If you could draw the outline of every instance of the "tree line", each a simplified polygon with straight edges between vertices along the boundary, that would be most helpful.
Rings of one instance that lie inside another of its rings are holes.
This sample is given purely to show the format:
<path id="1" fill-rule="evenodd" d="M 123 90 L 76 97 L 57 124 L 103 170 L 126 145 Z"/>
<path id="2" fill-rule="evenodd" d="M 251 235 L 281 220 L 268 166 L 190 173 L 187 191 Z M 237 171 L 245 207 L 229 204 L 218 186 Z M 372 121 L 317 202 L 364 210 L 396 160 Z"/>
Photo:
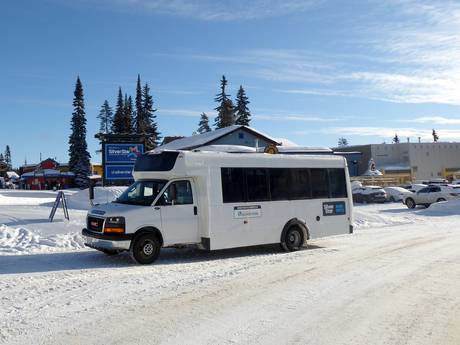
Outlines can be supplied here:
<path id="1" fill-rule="evenodd" d="M 100 132 L 107 134 L 137 134 L 146 136 L 146 150 L 151 150 L 158 146 L 161 138 L 157 123 L 153 99 L 148 83 L 142 85 L 140 74 L 137 79 L 135 99 L 130 95 L 123 93 L 121 86 L 118 90 L 115 111 L 111 107 L 107 99 L 103 103 L 97 116 L 100 122 Z M 90 170 L 90 155 L 87 148 L 86 135 L 86 115 L 83 88 L 80 78 L 77 77 L 74 93 L 73 104 L 73 111 L 71 121 L 71 133 L 69 137 L 69 170 L 75 173 L 75 184 L 80 187 L 87 187 Z M 218 104 L 216 108 L 217 114 L 214 125 L 216 129 L 234 125 L 249 125 L 252 116 L 248 107 L 250 102 L 241 84 L 236 96 L 236 106 L 226 92 L 228 82 L 223 75 L 220 84 L 220 90 L 214 99 Z M 200 117 L 198 133 L 203 133 L 211 131 L 207 114 L 203 112 Z"/>
<path id="2" fill-rule="evenodd" d="M 142 87 L 140 75 L 138 75 L 137 79 L 135 100 L 133 101 L 131 95 L 123 94 L 121 87 L 118 90 L 115 112 L 114 113 L 106 99 L 102 105 L 98 117 L 100 121 L 100 132 L 108 134 L 135 134 L 144 135 L 147 139 L 146 147 L 149 151 L 157 146 L 161 137 L 159 132 L 155 113 L 158 109 L 154 109 L 154 102 L 147 82 Z"/>

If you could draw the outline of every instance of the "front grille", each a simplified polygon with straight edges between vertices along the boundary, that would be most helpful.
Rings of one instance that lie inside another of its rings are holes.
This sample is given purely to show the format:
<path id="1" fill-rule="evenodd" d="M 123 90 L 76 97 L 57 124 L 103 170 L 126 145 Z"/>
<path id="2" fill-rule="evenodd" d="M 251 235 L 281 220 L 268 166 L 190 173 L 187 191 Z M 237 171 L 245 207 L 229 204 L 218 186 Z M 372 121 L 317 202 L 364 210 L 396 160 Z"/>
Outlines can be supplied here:
<path id="1" fill-rule="evenodd" d="M 92 231 L 101 232 L 102 232 L 103 229 L 104 219 L 88 216 L 87 221 L 87 228 Z"/>

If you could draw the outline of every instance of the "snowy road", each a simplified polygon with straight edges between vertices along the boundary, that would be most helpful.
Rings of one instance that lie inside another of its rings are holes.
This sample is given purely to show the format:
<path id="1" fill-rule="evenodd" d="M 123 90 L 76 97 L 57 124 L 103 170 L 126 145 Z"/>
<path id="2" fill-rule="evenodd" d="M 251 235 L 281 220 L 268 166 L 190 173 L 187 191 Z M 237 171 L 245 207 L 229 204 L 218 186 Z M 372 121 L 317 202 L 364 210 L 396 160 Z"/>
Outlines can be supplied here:
<path id="1" fill-rule="evenodd" d="M 393 203 L 393 205 L 357 207 L 357 214 L 362 227 L 354 234 L 310 241 L 308 248 L 296 253 L 282 253 L 272 246 L 221 251 L 209 253 L 190 250 L 164 250 L 156 265 L 144 267 L 134 266 L 127 255 L 108 257 L 92 251 L 73 251 L 35 255 L 0 256 L 0 343 L 15 344 L 158 344 L 288 344 L 460 344 L 460 228 L 460 216 L 423 215 Z"/>

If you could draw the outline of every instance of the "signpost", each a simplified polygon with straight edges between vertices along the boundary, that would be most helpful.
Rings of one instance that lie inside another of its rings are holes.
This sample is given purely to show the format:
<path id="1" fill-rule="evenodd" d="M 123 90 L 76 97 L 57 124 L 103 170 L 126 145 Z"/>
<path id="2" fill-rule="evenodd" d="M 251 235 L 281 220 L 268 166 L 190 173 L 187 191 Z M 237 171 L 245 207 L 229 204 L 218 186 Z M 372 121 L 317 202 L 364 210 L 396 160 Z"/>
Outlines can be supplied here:
<path id="1" fill-rule="evenodd" d="M 54 218 L 56 211 L 59 206 L 59 205 L 62 200 L 62 206 L 64 214 L 64 217 L 68 220 L 69 220 L 69 216 L 67 204 L 64 192 L 63 191 L 59 191 L 56 198 L 54 203 L 49 217 L 49 221 L 52 222 Z"/>
<path id="2" fill-rule="evenodd" d="M 118 184 L 125 185 L 129 183 L 134 179 L 132 173 L 134 165 L 138 157 L 144 153 L 145 145 L 145 137 L 142 135 L 129 134 L 125 135 L 121 134 L 109 134 L 100 133 L 95 136 L 100 140 L 102 145 L 103 185 L 114 185 Z"/>

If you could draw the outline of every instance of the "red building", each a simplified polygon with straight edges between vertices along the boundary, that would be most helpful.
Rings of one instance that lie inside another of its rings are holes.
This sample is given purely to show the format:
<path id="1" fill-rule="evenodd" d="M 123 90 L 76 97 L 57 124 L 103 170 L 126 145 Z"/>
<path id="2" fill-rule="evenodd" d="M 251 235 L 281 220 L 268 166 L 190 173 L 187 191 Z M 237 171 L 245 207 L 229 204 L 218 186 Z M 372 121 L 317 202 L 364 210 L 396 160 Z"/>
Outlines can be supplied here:
<path id="1" fill-rule="evenodd" d="M 74 173 L 68 171 L 68 164 L 61 164 L 50 158 L 49 158 L 36 165 L 25 165 L 20 167 L 21 183 L 22 188 L 27 189 L 36 190 L 57 189 L 61 189 L 73 187 L 74 181 Z"/>

